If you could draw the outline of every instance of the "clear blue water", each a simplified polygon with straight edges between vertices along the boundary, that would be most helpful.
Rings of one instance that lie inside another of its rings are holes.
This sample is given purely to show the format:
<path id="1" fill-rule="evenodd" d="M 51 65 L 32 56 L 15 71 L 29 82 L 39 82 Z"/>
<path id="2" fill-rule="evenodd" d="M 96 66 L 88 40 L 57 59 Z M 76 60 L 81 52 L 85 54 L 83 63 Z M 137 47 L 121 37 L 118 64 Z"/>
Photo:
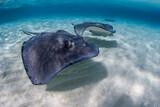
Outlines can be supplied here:
<path id="1" fill-rule="evenodd" d="M 110 1 L 98 0 L 68 0 L 64 1 L 52 0 L 48 1 L 44 0 L 0 0 L 0 107 L 76 107 L 74 106 L 81 107 L 160 107 L 160 38 L 160 0 L 114 0 Z M 50 82 L 47 85 L 39 86 L 32 85 L 26 74 L 22 63 L 21 54 L 21 47 L 23 42 L 31 37 L 22 33 L 19 30 L 23 29 L 35 32 L 51 31 L 55 31 L 59 29 L 63 29 L 74 34 L 72 23 L 80 23 L 86 21 L 96 21 L 111 24 L 117 31 L 113 37 L 92 36 L 89 32 L 85 32 L 84 36 L 92 38 L 94 43 L 96 43 L 100 48 L 100 55 L 90 60 L 84 61 L 71 66 L 66 69 Z M 112 19 L 116 22 L 109 22 L 104 20 L 107 19 Z"/>
<path id="2" fill-rule="evenodd" d="M 140 0 L 142 1 L 131 0 L 125 1 L 121 0 L 105 1 L 93 0 L 86 1 L 82 0 L 76 1 L 73 0 L 63 1 L 60 2 L 55 0 L 50 0 L 52 1 L 48 2 L 44 0 L 36 1 L 38 0 L 27 0 L 23 1 L 19 0 L 9 0 L 7 3 L 7 0 L 3 2 L 3 0 L 2 0 L 1 4 L 0 13 L 0 23 L 9 22 L 9 21 L 18 20 L 22 18 L 26 18 L 40 16 L 49 16 L 47 15 L 55 16 L 59 15 L 76 16 L 94 16 L 109 17 L 113 17 L 115 16 L 129 18 L 137 19 L 142 21 L 146 21 L 151 23 L 160 24 L 160 19 L 159 21 L 160 13 L 160 2 L 157 0 L 150 1 L 148 0 Z"/>

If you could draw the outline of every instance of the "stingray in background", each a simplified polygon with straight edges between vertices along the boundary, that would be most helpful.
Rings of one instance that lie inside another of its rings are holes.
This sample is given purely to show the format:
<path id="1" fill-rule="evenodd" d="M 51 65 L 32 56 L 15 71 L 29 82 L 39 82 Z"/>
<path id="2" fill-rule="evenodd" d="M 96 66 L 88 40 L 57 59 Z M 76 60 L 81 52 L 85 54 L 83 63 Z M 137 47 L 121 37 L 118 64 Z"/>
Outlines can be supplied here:
<path id="1" fill-rule="evenodd" d="M 22 58 L 24 66 L 28 76 L 33 84 L 45 84 L 49 82 L 53 77 L 63 69 L 68 66 L 80 61 L 94 57 L 98 55 L 99 53 L 99 49 L 96 45 L 87 43 L 83 38 L 82 36 L 76 35 L 71 34 L 63 30 L 59 30 L 56 32 L 50 32 L 34 33 L 26 31 L 22 31 L 26 34 L 31 35 L 36 35 L 31 38 L 23 43 L 22 48 Z"/>
<path id="2" fill-rule="evenodd" d="M 111 25 L 97 22 L 82 22 L 84 23 L 77 24 L 73 24 L 75 33 L 77 34 L 75 35 L 80 35 L 81 37 L 86 30 L 87 30 L 93 34 L 91 35 L 96 35 L 107 36 L 111 36 L 116 32 Z"/>

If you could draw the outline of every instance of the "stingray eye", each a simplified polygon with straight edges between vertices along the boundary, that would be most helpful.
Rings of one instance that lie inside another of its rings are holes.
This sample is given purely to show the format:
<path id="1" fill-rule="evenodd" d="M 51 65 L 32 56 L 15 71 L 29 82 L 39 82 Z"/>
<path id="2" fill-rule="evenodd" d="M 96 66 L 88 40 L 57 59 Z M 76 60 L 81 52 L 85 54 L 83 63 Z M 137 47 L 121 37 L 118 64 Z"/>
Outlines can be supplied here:
<path id="1" fill-rule="evenodd" d="M 72 48 L 73 44 L 72 45 L 72 41 L 70 41 L 66 40 L 65 42 L 64 40 L 64 47 L 68 49 Z"/>

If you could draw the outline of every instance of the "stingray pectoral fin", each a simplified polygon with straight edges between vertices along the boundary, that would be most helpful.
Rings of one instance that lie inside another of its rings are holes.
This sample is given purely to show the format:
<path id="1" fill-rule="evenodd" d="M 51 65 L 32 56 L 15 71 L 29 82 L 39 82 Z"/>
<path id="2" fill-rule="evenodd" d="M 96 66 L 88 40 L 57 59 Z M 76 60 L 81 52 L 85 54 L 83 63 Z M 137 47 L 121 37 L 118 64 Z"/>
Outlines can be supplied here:
<path id="1" fill-rule="evenodd" d="M 39 39 L 39 37 L 33 40 L 29 40 L 23 44 L 22 49 L 22 58 L 24 66 L 25 69 L 28 76 L 32 83 L 33 84 L 37 85 L 49 83 L 47 82 L 52 79 L 54 75 L 55 75 L 62 69 L 57 62 L 56 59 L 52 59 L 50 56 L 51 52 L 50 54 L 48 50 L 47 52 L 47 48 L 42 48 L 44 47 L 48 47 L 44 44 L 43 46 L 42 43 L 44 39 Z"/>

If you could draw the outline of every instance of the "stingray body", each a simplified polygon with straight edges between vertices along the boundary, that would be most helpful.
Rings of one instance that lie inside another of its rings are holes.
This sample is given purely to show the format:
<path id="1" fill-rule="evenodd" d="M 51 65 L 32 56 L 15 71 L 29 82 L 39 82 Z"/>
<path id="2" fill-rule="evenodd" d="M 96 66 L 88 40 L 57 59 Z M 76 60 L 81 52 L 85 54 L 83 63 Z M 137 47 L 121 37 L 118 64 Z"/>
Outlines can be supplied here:
<path id="1" fill-rule="evenodd" d="M 23 43 L 22 48 L 22 58 L 24 66 L 28 76 L 33 84 L 46 84 L 50 80 L 58 73 L 63 69 L 68 66 L 80 61 L 97 56 L 99 54 L 99 50 L 98 47 L 93 44 L 90 44 L 85 41 L 81 36 L 74 35 L 67 32 L 63 30 L 59 30 L 56 32 L 49 32 L 35 33 L 24 31 L 24 33 L 28 34 L 32 34 L 36 36 L 34 36 L 28 40 Z"/>
<path id="2" fill-rule="evenodd" d="M 93 35 L 107 35 L 105 36 L 110 35 L 114 35 L 112 34 L 116 32 L 111 25 L 107 24 L 100 23 L 96 22 L 85 22 L 83 23 L 74 25 L 74 30 L 76 34 L 82 36 L 83 34 L 86 30 L 90 31 Z"/>

